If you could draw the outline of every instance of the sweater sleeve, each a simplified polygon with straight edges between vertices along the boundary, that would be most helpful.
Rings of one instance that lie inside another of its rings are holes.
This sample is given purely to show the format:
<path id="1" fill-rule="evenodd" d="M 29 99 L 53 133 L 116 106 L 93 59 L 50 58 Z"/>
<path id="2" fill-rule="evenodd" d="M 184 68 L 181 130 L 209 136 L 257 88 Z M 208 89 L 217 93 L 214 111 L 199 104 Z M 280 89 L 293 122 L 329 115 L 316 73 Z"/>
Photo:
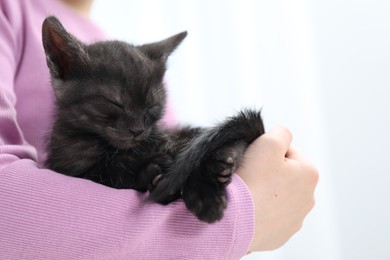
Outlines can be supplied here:
<path id="1" fill-rule="evenodd" d="M 237 175 L 229 187 L 229 202 L 223 220 L 214 224 L 202 223 L 189 213 L 182 202 L 178 201 L 165 206 L 144 202 L 147 195 L 133 190 L 116 190 L 84 180 L 61 175 L 44 169 L 38 170 L 33 161 L 24 159 L 11 164 L 1 172 L 0 186 L 0 207 L 3 211 L 0 215 L 0 259 L 238 259 L 245 254 L 252 238 L 253 228 L 253 208 L 249 192 Z"/>
<path id="2" fill-rule="evenodd" d="M 37 159 L 36 150 L 25 141 L 22 133 L 16 121 L 16 111 L 15 106 L 16 102 L 16 98 L 13 87 L 14 85 L 14 79 L 17 68 L 17 39 L 8 19 L 3 12 L 4 6 L 1 5 L 0 18 L 0 169 L 5 165 L 14 161 L 20 158 L 24 158 Z"/>
<path id="3" fill-rule="evenodd" d="M 17 99 L 14 89 L 14 79 L 18 71 L 17 40 L 5 14 L 0 9 L 0 210 L 0 259 L 238 259 L 246 253 L 254 232 L 254 211 L 251 196 L 246 186 L 238 176 L 234 176 L 232 183 L 228 187 L 228 207 L 222 220 L 214 224 L 201 223 L 188 211 L 180 200 L 165 206 L 146 202 L 147 194 L 129 190 L 117 190 L 100 185 L 87 180 L 69 177 L 38 167 L 36 161 L 36 149 L 25 140 L 22 129 L 18 126 L 15 106 Z"/>

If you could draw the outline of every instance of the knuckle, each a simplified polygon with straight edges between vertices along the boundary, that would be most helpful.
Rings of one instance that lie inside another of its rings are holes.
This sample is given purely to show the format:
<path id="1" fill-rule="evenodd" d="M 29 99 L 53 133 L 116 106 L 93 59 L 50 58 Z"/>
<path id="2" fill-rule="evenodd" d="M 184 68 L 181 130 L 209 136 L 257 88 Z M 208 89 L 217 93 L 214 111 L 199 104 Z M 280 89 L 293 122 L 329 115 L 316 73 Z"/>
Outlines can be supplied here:
<path id="1" fill-rule="evenodd" d="M 302 229 L 303 223 L 304 222 L 301 222 L 297 223 L 294 227 L 292 231 L 293 234 L 297 233 L 298 231 Z"/>
<path id="2" fill-rule="evenodd" d="M 315 199 L 313 198 L 311 198 L 306 204 L 303 208 L 303 212 L 302 210 L 303 215 L 303 219 L 312 211 L 315 205 Z"/>
<path id="3" fill-rule="evenodd" d="M 298 226 L 297 227 L 297 231 L 296 229 L 297 232 L 302 229 L 303 225 L 303 222 L 300 222 Z"/>
<path id="4" fill-rule="evenodd" d="M 309 167 L 311 168 L 310 171 L 311 182 L 315 185 L 318 183 L 319 179 L 319 173 L 317 169 L 318 168 L 316 168 L 313 166 Z"/>
<path id="5" fill-rule="evenodd" d="M 318 169 L 311 164 L 306 163 L 301 166 L 303 167 L 302 171 L 305 172 L 306 177 L 308 182 L 314 186 L 316 186 L 319 180 L 319 174 Z"/>
<path id="6" fill-rule="evenodd" d="M 314 207 L 316 202 L 315 201 L 314 196 L 309 203 L 309 211 L 311 211 Z"/>
<path id="7" fill-rule="evenodd" d="M 279 138 L 277 136 L 271 135 L 263 135 L 263 142 L 269 146 L 274 147 L 280 149 L 284 147 L 283 141 Z"/>
<path id="8" fill-rule="evenodd" d="M 292 138 L 292 134 L 290 130 L 287 128 L 283 126 L 279 126 L 279 128 L 280 128 L 282 132 L 284 132 L 285 135 L 290 137 L 291 138 Z"/>

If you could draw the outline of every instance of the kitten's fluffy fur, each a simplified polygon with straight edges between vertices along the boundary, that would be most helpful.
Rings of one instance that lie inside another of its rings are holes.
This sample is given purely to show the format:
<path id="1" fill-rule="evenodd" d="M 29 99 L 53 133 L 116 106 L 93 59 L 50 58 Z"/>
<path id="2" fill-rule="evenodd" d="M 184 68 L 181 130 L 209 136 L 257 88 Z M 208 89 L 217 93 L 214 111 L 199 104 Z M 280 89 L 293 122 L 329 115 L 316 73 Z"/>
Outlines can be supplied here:
<path id="1" fill-rule="evenodd" d="M 151 200 L 162 203 L 168 203 L 178 198 L 182 198 L 187 206 L 199 219 L 210 223 L 221 219 L 227 202 L 225 187 L 230 183 L 233 172 L 239 164 L 249 143 L 264 132 L 262 120 L 258 111 L 244 111 L 213 128 L 194 128 L 166 129 L 158 125 L 158 121 L 163 115 L 166 99 L 166 94 L 162 83 L 168 57 L 186 36 L 186 31 L 162 41 L 139 46 L 135 46 L 119 41 L 107 41 L 86 45 L 67 32 L 55 17 L 49 17 L 44 21 L 42 30 L 43 42 L 56 100 L 56 109 L 54 125 L 48 143 L 48 158 L 46 164 L 48 168 L 67 175 L 88 179 L 115 188 L 129 188 L 141 191 L 149 191 Z"/>

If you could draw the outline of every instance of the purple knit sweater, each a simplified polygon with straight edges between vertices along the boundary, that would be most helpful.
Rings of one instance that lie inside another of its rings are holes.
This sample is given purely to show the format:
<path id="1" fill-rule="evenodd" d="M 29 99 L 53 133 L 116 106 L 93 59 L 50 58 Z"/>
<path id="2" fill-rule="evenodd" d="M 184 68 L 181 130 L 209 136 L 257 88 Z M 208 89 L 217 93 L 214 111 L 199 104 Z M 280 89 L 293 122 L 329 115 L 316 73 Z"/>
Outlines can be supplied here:
<path id="1" fill-rule="evenodd" d="M 49 15 L 56 15 L 74 35 L 86 42 L 92 42 L 105 37 L 98 28 L 88 20 L 77 15 L 57 0 L 0 0 L 0 255 L 0 259 L 238 259 L 246 253 L 254 232 L 254 212 L 252 198 L 246 186 L 238 176 L 234 176 L 232 183 L 228 186 L 229 202 L 223 221 L 213 224 L 206 224 L 199 221 L 186 209 L 181 200 L 166 206 L 144 202 L 147 195 L 131 190 L 116 190 L 86 180 L 65 176 L 40 167 L 45 158 L 44 137 L 51 126 L 52 97 L 48 71 L 41 42 L 41 25 L 44 18 Z M 172 121 L 172 114 L 169 110 L 164 122 Z"/>

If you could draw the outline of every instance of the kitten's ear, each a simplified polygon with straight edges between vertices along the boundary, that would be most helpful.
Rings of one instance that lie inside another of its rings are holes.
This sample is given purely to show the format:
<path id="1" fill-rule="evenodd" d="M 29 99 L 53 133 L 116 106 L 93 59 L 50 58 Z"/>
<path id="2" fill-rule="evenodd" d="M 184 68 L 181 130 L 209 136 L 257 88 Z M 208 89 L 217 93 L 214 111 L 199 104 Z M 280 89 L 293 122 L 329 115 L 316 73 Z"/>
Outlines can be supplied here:
<path id="1" fill-rule="evenodd" d="M 53 76 L 60 78 L 64 78 L 68 74 L 70 70 L 72 65 L 72 61 L 77 60 L 83 60 L 83 58 L 86 54 L 83 48 L 83 44 L 65 30 L 64 28 L 57 18 L 53 16 L 50 16 L 45 19 L 42 26 L 42 36 L 43 46 L 46 54 L 46 58 L 49 69 Z"/>
<path id="2" fill-rule="evenodd" d="M 153 60 L 161 60 L 165 62 L 170 54 L 175 50 L 187 35 L 186 31 L 180 33 L 158 42 L 147 44 L 138 47 L 147 55 L 147 56 Z"/>

